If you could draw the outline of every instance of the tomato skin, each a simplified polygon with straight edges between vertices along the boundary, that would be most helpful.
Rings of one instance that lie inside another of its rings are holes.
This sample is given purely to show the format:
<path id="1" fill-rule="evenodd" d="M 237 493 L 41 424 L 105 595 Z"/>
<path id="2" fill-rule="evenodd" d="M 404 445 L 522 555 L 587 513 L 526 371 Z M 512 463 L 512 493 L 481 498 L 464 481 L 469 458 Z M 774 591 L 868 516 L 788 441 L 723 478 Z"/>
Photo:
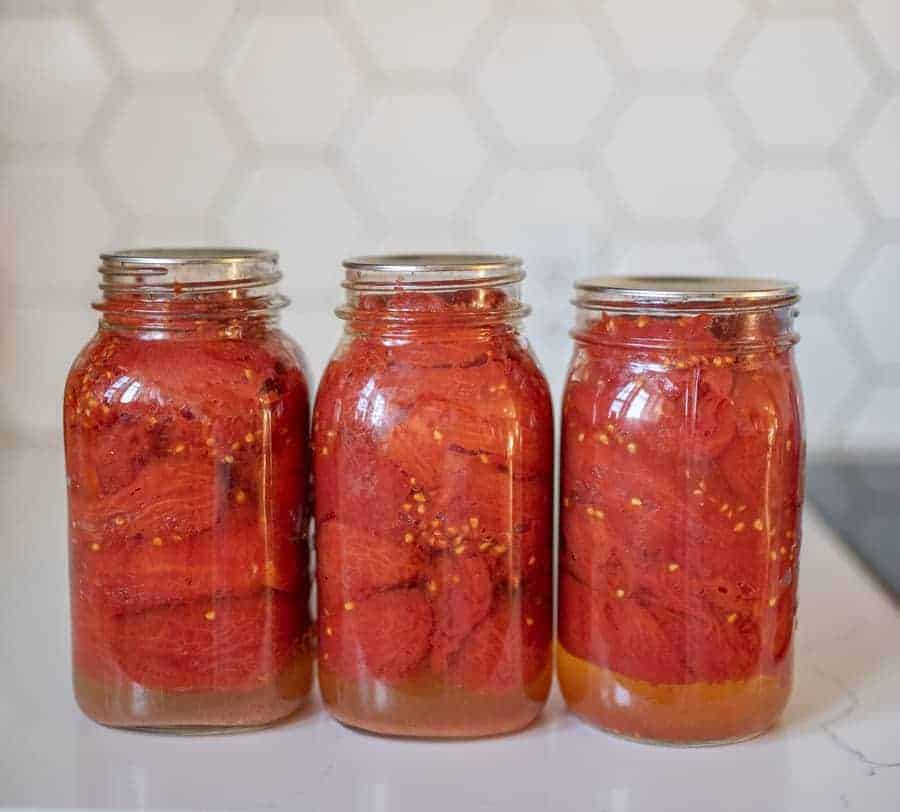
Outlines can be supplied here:
<path id="1" fill-rule="evenodd" d="M 685 685 L 746 679 L 776 669 L 789 652 L 796 606 L 796 563 L 803 454 L 799 397 L 790 353 L 768 319 L 749 317 L 735 327 L 721 317 L 607 316 L 580 330 L 563 400 L 560 529 L 560 642 L 571 655 L 624 677 L 658 685 Z M 742 350 L 735 342 L 738 337 L 752 343 L 752 350 Z"/>
<path id="2" fill-rule="evenodd" d="M 80 671 L 109 680 L 124 681 L 155 690 L 175 693 L 241 691 L 251 690 L 288 666 L 296 654 L 309 619 L 290 594 L 264 589 L 245 596 L 211 600 L 206 598 L 180 603 L 160 603 L 151 608 L 115 615 L 84 612 L 74 618 L 75 664 Z M 267 656 L 259 657 L 259 629 L 262 624 L 268 628 Z M 214 612 L 214 622 L 207 619 Z"/>
<path id="3" fill-rule="evenodd" d="M 466 639 L 451 667 L 451 682 L 473 692 L 499 696 L 535 681 L 548 665 L 547 651 L 552 639 L 552 607 L 546 596 L 532 593 L 513 598 L 504 597 L 498 600 L 490 616 L 480 623 Z"/>
<path id="4" fill-rule="evenodd" d="M 389 683 L 399 681 L 413 672 L 427 656 L 433 628 L 432 611 L 423 591 L 412 589 L 394 589 L 375 594 L 365 599 L 332 608 L 321 606 L 320 627 L 323 631 L 320 654 L 321 661 L 346 679 L 367 676 Z"/>
<path id="5" fill-rule="evenodd" d="M 238 337 L 223 337 L 216 319 L 198 319 L 187 331 L 146 333 L 103 327 L 77 358 L 65 384 L 64 413 L 70 528 L 70 571 L 75 672 L 115 698 L 150 690 L 155 695 L 254 691 L 277 682 L 282 672 L 292 669 L 308 645 L 310 580 L 307 536 L 309 391 L 302 355 L 294 343 L 274 327 L 246 324 Z M 153 725 L 154 717 L 139 718 L 123 703 L 111 723 Z M 130 304 L 117 303 L 119 318 L 128 318 Z M 226 712 L 216 717 L 216 724 L 232 723 Z M 194 721 L 187 710 L 183 723 Z"/>

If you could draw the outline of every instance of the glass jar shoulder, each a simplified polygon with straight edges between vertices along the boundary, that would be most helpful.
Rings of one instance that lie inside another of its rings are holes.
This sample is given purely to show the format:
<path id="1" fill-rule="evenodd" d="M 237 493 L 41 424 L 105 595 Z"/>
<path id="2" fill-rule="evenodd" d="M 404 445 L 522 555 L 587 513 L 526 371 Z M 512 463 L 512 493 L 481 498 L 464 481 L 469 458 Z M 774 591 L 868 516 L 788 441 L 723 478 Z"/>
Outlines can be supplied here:
<path id="1" fill-rule="evenodd" d="M 432 426 L 432 436 L 442 437 L 441 412 L 451 419 L 453 414 L 473 425 L 480 422 L 491 423 L 496 434 L 524 429 L 538 433 L 548 430 L 552 433 L 552 410 L 547 382 L 526 341 L 517 333 L 478 339 L 453 337 L 395 341 L 359 336 L 345 336 L 325 371 L 317 397 L 316 421 L 323 424 L 339 417 L 342 424 L 383 437 L 398 424 L 407 422 L 418 415 Z"/>
<path id="2" fill-rule="evenodd" d="M 208 417 L 217 412 L 256 412 L 287 392 L 309 400 L 308 376 L 304 356 L 294 341 L 279 330 L 268 330 L 246 337 L 226 338 L 200 335 L 176 340 L 163 337 L 151 339 L 121 331 L 101 329 L 82 351 L 71 368 L 66 385 L 66 404 L 88 408 L 118 407 L 136 409 L 143 407 L 151 410 L 180 409 L 187 419 Z"/>
<path id="3" fill-rule="evenodd" d="M 101 329 L 75 361 L 65 384 L 64 423 L 70 482 L 75 495 L 84 489 L 95 498 L 112 495 L 133 481 L 138 473 L 193 463 L 210 477 L 219 478 L 217 465 L 256 471 L 262 458 L 284 461 L 282 467 L 295 455 L 302 460 L 309 415 L 308 383 L 301 355 L 292 341 L 276 330 L 238 338 L 150 339 L 125 332 Z"/>
<path id="4" fill-rule="evenodd" d="M 802 483 L 803 453 L 802 408 L 791 350 L 724 354 L 720 356 L 639 355 L 629 351 L 577 346 L 563 400 L 562 443 L 562 481 L 564 501 L 601 510 L 610 520 L 652 507 L 671 517 L 694 517 L 700 503 L 718 506 L 723 538 L 748 528 L 763 526 L 781 533 L 795 528 Z"/>
<path id="5" fill-rule="evenodd" d="M 656 436 L 673 432 L 703 434 L 708 439 L 702 445 L 715 456 L 736 433 L 754 431 L 765 425 L 780 433 L 799 433 L 801 408 L 798 381 L 791 349 L 785 349 L 743 353 L 723 348 L 720 354 L 704 354 L 672 348 L 652 352 L 621 347 L 613 348 L 578 344 L 575 348 L 567 376 L 563 399 L 563 424 L 591 429 L 621 422 L 632 433 L 652 432 Z M 710 435 L 710 424 L 721 424 L 721 435 Z"/>

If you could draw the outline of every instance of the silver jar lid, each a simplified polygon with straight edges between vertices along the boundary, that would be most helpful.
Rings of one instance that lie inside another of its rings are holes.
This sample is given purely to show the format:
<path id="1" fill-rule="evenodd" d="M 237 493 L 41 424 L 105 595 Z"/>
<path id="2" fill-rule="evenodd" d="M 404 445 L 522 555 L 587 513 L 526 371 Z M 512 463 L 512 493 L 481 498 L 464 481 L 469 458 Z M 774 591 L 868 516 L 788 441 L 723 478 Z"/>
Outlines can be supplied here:
<path id="1" fill-rule="evenodd" d="M 576 281 L 574 305 L 588 309 L 639 307 L 666 307 L 689 308 L 693 306 L 708 308 L 730 308 L 769 307 L 796 302 L 799 298 L 799 288 L 795 283 L 771 278 L 740 277 L 667 276 L 611 276 L 586 278 Z"/>

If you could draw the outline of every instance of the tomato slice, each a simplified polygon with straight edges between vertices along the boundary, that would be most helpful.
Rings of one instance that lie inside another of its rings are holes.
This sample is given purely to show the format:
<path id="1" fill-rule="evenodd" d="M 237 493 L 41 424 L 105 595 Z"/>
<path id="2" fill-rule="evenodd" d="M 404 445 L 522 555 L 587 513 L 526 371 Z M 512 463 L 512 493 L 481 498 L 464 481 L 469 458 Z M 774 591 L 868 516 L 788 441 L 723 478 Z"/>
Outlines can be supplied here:
<path id="1" fill-rule="evenodd" d="M 486 618 L 490 611 L 493 597 L 493 586 L 489 567 L 485 557 L 465 556 L 443 557 L 436 561 L 429 584 L 436 596 L 433 602 L 435 625 L 432 641 L 431 664 L 433 673 L 440 674 L 447 669 L 450 659 L 473 629 Z"/>
<path id="2" fill-rule="evenodd" d="M 265 591 L 252 596 L 201 600 L 168 605 L 122 615 L 107 615 L 93 609 L 80 612 L 74 618 L 76 664 L 88 673 L 108 678 L 113 675 L 149 689 L 183 692 L 233 691 L 254 690 L 281 670 L 300 650 L 302 634 L 308 619 L 300 612 L 295 597 L 276 592 Z"/>
<path id="3" fill-rule="evenodd" d="M 549 666 L 551 655 L 552 626 L 549 602 L 543 595 L 529 594 L 524 597 L 504 598 L 498 601 L 490 616 L 480 623 L 466 640 L 452 666 L 452 679 L 462 687 L 473 692 L 500 695 L 515 689 L 523 691 Z"/>
<path id="4" fill-rule="evenodd" d="M 327 521 L 318 528 L 316 540 L 317 562 L 320 606 L 336 607 L 348 601 L 358 601 L 374 593 L 401 586 L 409 586 L 425 581 L 429 565 L 426 556 L 417 544 L 404 542 L 403 538 L 385 538 L 337 521 Z"/>
<path id="5" fill-rule="evenodd" d="M 392 589 L 355 602 L 348 602 L 333 609 L 324 608 L 320 621 L 320 660 L 324 667 L 348 679 L 366 677 L 393 683 L 408 677 L 423 663 L 428 653 L 433 629 L 432 609 L 423 592 L 417 589 Z"/>

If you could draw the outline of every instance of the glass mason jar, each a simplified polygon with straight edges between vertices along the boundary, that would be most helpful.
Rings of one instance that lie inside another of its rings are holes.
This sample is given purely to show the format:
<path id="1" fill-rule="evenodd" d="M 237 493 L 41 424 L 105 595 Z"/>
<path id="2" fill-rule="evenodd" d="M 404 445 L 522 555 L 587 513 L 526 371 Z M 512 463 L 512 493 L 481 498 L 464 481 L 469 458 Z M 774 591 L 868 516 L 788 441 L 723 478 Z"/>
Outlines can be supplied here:
<path id="1" fill-rule="evenodd" d="M 298 346 L 277 328 L 277 310 L 288 303 L 276 290 L 279 274 L 276 253 L 238 249 L 156 249 L 103 254 L 99 330 L 74 361 L 65 386 L 64 421 L 69 509 L 71 608 L 75 694 L 80 707 L 92 719 L 111 726 L 188 730 L 263 725 L 292 713 L 309 693 L 311 681 L 307 497 L 309 396 L 305 364 Z"/>
<path id="2" fill-rule="evenodd" d="M 380 733 L 415 736 L 467 737 L 502 733 L 525 727 L 541 712 L 552 678 L 552 555 L 553 421 L 548 384 L 518 325 L 530 310 L 520 301 L 521 261 L 503 256 L 432 255 L 357 258 L 345 262 L 347 299 L 337 313 L 347 323 L 344 335 L 322 379 L 313 419 L 320 688 L 327 708 L 342 723 Z"/>
<path id="3" fill-rule="evenodd" d="M 793 357 L 796 286 L 770 280 L 702 278 L 607 278 L 576 283 L 576 344 L 563 399 L 558 674 L 567 704 L 582 717 L 621 736 L 682 744 L 726 742 L 758 735 L 778 720 L 791 688 L 804 456 L 801 398 Z"/>

